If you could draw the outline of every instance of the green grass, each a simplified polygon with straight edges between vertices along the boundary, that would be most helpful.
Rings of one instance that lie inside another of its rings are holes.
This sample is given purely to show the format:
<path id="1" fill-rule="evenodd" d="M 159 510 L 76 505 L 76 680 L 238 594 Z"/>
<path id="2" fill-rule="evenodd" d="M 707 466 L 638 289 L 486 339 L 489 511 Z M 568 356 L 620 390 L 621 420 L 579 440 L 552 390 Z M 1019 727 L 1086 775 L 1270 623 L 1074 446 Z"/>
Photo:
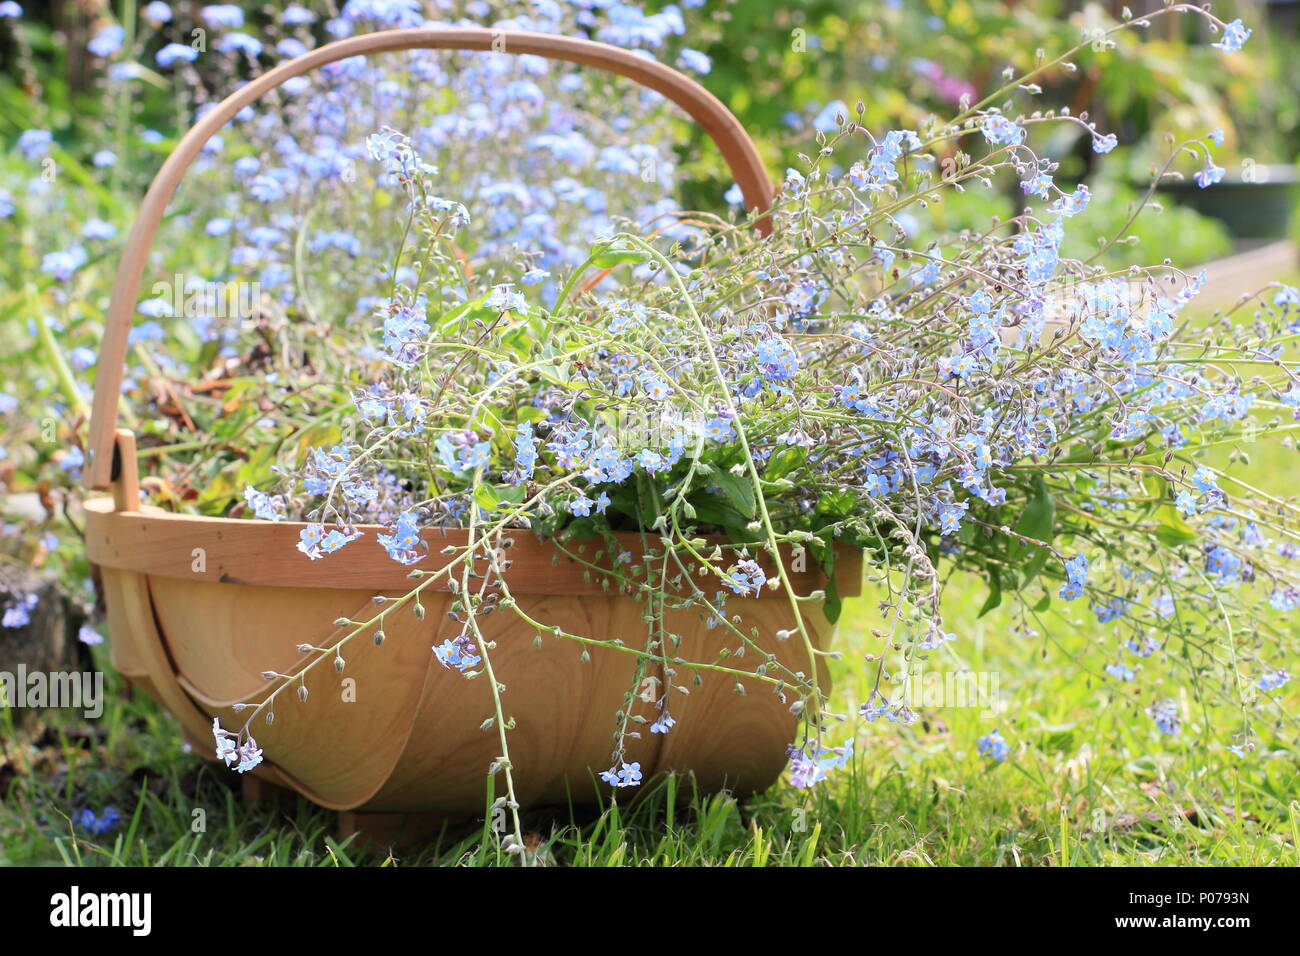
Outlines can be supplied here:
<path id="1" fill-rule="evenodd" d="M 1009 613 L 995 612 L 975 621 L 984 591 L 975 585 L 953 589 L 948 614 L 964 637 L 946 665 L 998 673 L 1006 711 L 992 718 L 975 709 L 930 708 L 913 727 L 851 720 L 858 744 L 853 766 L 810 794 L 782 785 L 743 803 L 722 795 L 673 799 L 690 781 L 670 780 L 629 806 L 574 817 L 568 813 L 530 813 L 525 828 L 542 842 L 545 861 L 574 865 L 1300 865 L 1300 769 L 1290 746 L 1241 762 L 1225 751 L 1158 734 L 1145 714 L 1088 669 L 1087 650 L 1101 637 L 1098 626 L 1061 627 L 1053 639 L 1016 637 Z M 480 827 L 447 832 L 403 853 L 376 852 L 334 839 L 332 815 L 301 800 L 286 808 L 246 807 L 238 797 L 236 775 L 183 751 L 176 724 L 149 701 L 113 696 L 102 719 L 89 727 L 61 714 L 20 727 L 1 726 L 5 767 L 0 773 L 0 864 L 211 865 L 490 864 L 508 862 Z M 861 656 L 872 609 L 860 598 L 848 604 L 838 644 L 844 653 L 835 673 L 840 710 L 852 714 L 872 679 Z M 124 816 L 116 832 L 94 838 L 76 830 L 71 819 L 78 808 L 116 806 Z M 1004 764 L 977 756 L 976 739 L 996 726 L 1013 747 Z M 202 811 L 205 832 L 193 832 L 197 809 Z"/>

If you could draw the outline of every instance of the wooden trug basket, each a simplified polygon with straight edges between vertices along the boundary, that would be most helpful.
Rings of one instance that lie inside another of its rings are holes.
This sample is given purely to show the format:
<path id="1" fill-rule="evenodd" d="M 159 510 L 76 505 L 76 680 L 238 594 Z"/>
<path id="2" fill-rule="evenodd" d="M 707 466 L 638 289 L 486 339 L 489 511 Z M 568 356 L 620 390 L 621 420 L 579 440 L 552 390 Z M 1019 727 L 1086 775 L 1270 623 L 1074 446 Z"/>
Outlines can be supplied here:
<path id="1" fill-rule="evenodd" d="M 110 622 L 112 664 L 127 678 L 173 713 L 200 754 L 213 755 L 211 720 L 236 729 L 246 720 L 231 705 L 265 697 L 264 670 L 291 672 L 303 661 L 299 643 L 324 646 L 337 618 L 369 619 L 375 594 L 398 596 L 410 590 L 406 571 L 373 543 L 378 527 L 361 528 L 366 537 L 333 556 L 314 562 L 295 548 L 302 524 L 180 515 L 140 504 L 134 436 L 115 424 L 128 338 L 147 256 L 167 204 L 204 143 L 247 105 L 290 78 L 349 56 L 421 48 L 534 53 L 621 74 L 661 93 L 686 110 L 719 146 L 751 209 L 768 210 L 772 191 L 756 149 L 733 115 L 701 86 L 662 64 L 605 44 L 553 35 L 482 29 L 432 28 L 385 31 L 336 41 L 262 74 L 211 110 L 182 139 L 155 177 L 129 235 L 117 273 L 100 354 L 86 468 L 88 485 L 113 492 L 87 503 L 86 539 L 89 558 L 100 570 Z M 349 643 L 345 673 L 317 667 L 307 679 L 308 703 L 282 697 L 270 726 L 259 719 L 253 731 L 267 759 L 252 775 L 262 783 L 291 788 L 323 806 L 345 812 L 345 833 L 369 814 L 417 814 L 428 823 L 483 814 L 487 768 L 499 754 L 498 737 L 479 728 L 493 707 L 486 677 L 471 681 L 439 664 L 430 649 L 460 632 L 446 614 L 451 594 L 425 589 L 426 618 L 403 612 L 387 620 L 383 647 L 361 637 Z M 515 720 L 510 746 L 520 800 L 526 805 L 590 803 L 601 796 L 594 775 L 610 765 L 614 718 L 635 674 L 633 654 L 595 647 L 586 663 L 572 641 L 549 637 L 537 648 L 534 630 L 505 610 L 483 619 L 509 716 Z M 797 720 L 766 683 L 742 678 L 747 694 L 736 694 L 734 677 L 706 672 L 697 687 L 688 668 L 677 668 L 690 693 L 672 695 L 673 730 L 631 740 L 626 760 L 640 762 L 646 780 L 666 771 L 691 771 L 702 789 L 755 792 L 769 786 L 783 769 Z M 644 634 L 643 607 L 632 597 L 608 592 L 579 564 L 529 533 L 517 533 L 507 582 L 528 615 L 573 633 L 637 643 Z M 786 596 L 773 592 L 769 597 L 729 600 L 728 611 L 759 631 L 759 645 L 793 670 L 809 671 L 800 640 L 776 641 L 775 633 L 795 626 Z M 722 628 L 708 629 L 699 611 L 670 611 L 664 627 L 683 638 L 677 655 L 691 661 L 710 661 L 727 642 Z M 846 549 L 837 562 L 837 586 L 844 596 L 859 592 L 862 556 Z M 421 566 L 436 567 L 446 544 L 464 543 L 464 532 L 426 533 L 430 556 Z M 804 604 L 819 647 L 830 639 L 831 626 L 812 604 Z M 816 565 L 791 577 L 803 595 L 826 584 Z M 627 536 L 626 549 L 639 554 L 639 536 Z M 657 664 L 648 675 L 665 679 Z"/>

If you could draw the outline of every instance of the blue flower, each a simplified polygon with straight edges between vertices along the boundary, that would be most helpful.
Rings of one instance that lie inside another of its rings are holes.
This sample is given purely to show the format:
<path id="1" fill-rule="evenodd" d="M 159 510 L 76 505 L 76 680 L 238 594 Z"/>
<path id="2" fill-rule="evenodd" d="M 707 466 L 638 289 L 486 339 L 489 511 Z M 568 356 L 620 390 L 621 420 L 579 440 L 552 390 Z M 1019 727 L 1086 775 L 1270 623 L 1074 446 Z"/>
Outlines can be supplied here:
<path id="1" fill-rule="evenodd" d="M 1179 734 L 1181 730 L 1181 720 L 1176 703 L 1169 701 L 1163 701 L 1149 707 L 1145 710 L 1160 731 L 1171 736 Z"/>
<path id="2" fill-rule="evenodd" d="M 346 534 L 336 529 L 325 532 L 323 524 L 311 523 L 301 530 L 297 548 L 313 560 L 338 550 L 350 541 L 362 536 L 359 532 Z"/>
<path id="3" fill-rule="evenodd" d="M 237 29 L 244 25 L 244 15 L 241 8 L 232 4 L 207 5 L 201 9 L 200 17 L 209 27 Z"/>
<path id="4" fill-rule="evenodd" d="M 743 560 L 730 569 L 724 582 L 733 592 L 743 597 L 747 596 L 752 592 L 757 595 L 761 594 L 762 589 L 767 582 L 766 574 L 754 560 Z"/>
<path id="5" fill-rule="evenodd" d="M 1068 581 L 1083 586 L 1087 579 L 1090 565 L 1086 556 L 1079 554 L 1065 562 L 1065 569 Z"/>
<path id="6" fill-rule="evenodd" d="M 239 32 L 233 32 L 222 37 L 217 44 L 217 50 L 224 53 L 230 53 L 241 52 L 256 59 L 263 51 L 263 45 L 260 41 L 245 33 Z"/>
<path id="7" fill-rule="evenodd" d="M 120 816 L 116 808 L 110 806 L 105 808 L 98 817 L 90 808 L 84 808 L 74 816 L 74 821 L 78 827 L 93 835 L 101 835 L 117 828 L 120 820 Z"/>
<path id="8" fill-rule="evenodd" d="M 610 785 L 621 788 L 635 786 L 641 782 L 642 778 L 641 766 L 639 762 L 623 762 L 621 767 L 613 767 L 600 773 L 600 778 Z"/>
<path id="9" fill-rule="evenodd" d="M 701 74 L 707 74 L 711 71 L 712 61 L 705 53 L 689 48 L 683 48 L 679 54 L 679 63 L 685 68 Z"/>
<path id="10" fill-rule="evenodd" d="M 527 302 L 521 293 L 511 290 L 509 283 L 495 286 L 493 293 L 485 300 L 488 306 L 500 312 L 510 311 L 520 315 L 527 315 L 529 308 Z"/>
<path id="11" fill-rule="evenodd" d="M 664 463 L 661 454 L 651 449 L 645 448 L 635 456 L 636 462 L 646 471 L 650 473 L 656 472 L 662 469 Z"/>
<path id="12" fill-rule="evenodd" d="M 239 763 L 234 769 L 242 774 L 250 771 L 263 762 L 263 751 L 258 748 L 254 738 L 250 737 L 238 748 Z"/>
<path id="13" fill-rule="evenodd" d="M 258 519 L 273 521 L 279 521 L 284 519 L 286 512 L 285 504 L 281 496 L 273 496 L 257 490 L 250 485 L 245 488 L 244 494 L 245 502 L 254 512 Z"/>
<path id="14" fill-rule="evenodd" d="M 423 19 L 419 0 L 348 0 L 342 11 L 342 18 L 348 22 L 364 21 L 373 21 L 384 25 L 396 27 L 409 27 L 422 25 Z"/>
<path id="15" fill-rule="evenodd" d="M 161 0 L 153 0 L 141 10 L 141 16 L 147 21 L 156 26 L 162 24 L 170 22 L 173 17 L 172 11 L 169 5 Z"/>
<path id="16" fill-rule="evenodd" d="M 1222 181 L 1226 173 L 1225 169 L 1216 165 L 1211 161 L 1207 159 L 1206 166 L 1194 174 L 1194 178 L 1199 187 L 1203 189 Z"/>
<path id="17" fill-rule="evenodd" d="M 305 25 L 313 23 L 317 20 L 317 15 L 313 12 L 298 4 L 292 4 L 284 9 L 282 19 L 285 24 L 290 25 Z"/>
<path id="18" fill-rule="evenodd" d="M 489 441 L 482 441 L 461 449 L 458 456 L 459 470 L 470 471 L 480 468 L 485 468 L 489 465 L 491 445 Z"/>
<path id="19" fill-rule="evenodd" d="M 843 747 L 834 748 L 820 747 L 814 744 L 807 745 L 808 751 L 791 746 L 786 750 L 790 760 L 791 784 L 797 789 L 808 789 L 827 778 L 832 771 L 847 765 L 852 756 L 853 742 L 851 738 Z"/>
<path id="20" fill-rule="evenodd" d="M 1217 485 L 1217 480 L 1214 472 L 1204 466 L 1200 466 L 1192 476 L 1192 481 L 1197 490 L 1204 494 L 1218 490 Z"/>
<path id="21" fill-rule="evenodd" d="M 434 646 L 433 650 L 436 658 L 445 668 L 458 670 L 464 672 L 477 665 L 482 658 L 474 653 L 477 649 L 476 645 L 467 637 L 461 637 L 454 640 L 446 640 L 443 644 Z"/>
<path id="22" fill-rule="evenodd" d="M 653 375 L 646 375 L 642 380 L 642 388 L 647 398 L 657 402 L 665 401 L 673 392 L 669 385 L 660 378 Z"/>
<path id="23" fill-rule="evenodd" d="M 100 219 L 94 218 L 87 221 L 83 227 L 82 234 L 84 238 L 94 240 L 104 240 L 111 239 L 116 236 L 118 230 L 115 226 Z"/>
<path id="24" fill-rule="evenodd" d="M 830 133 L 838 131 L 840 124 L 837 116 L 846 117 L 850 114 L 847 105 L 841 100 L 836 100 L 827 104 L 817 115 L 813 121 L 814 129 L 824 133 Z"/>
<path id="25" fill-rule="evenodd" d="M 1050 198 L 1050 191 L 1053 184 L 1053 176 L 1040 170 L 1035 172 L 1032 176 L 1021 183 L 1022 190 L 1027 195 L 1036 195 L 1044 199 Z"/>
<path id="26" fill-rule="evenodd" d="M 360 536 L 360 533 L 346 534 L 336 529 L 331 529 L 323 538 L 320 543 L 319 550 L 323 553 L 332 553 L 338 550 L 350 541 Z"/>
<path id="27" fill-rule="evenodd" d="M 525 422 L 517 425 L 514 439 L 516 460 L 515 468 L 508 477 L 514 484 L 521 484 L 532 477 L 537 460 L 537 455 L 532 422 Z"/>
<path id="28" fill-rule="evenodd" d="M 196 60 L 199 53 L 189 45 L 174 42 L 164 45 L 155 55 L 155 62 L 163 69 L 169 68 L 179 61 L 192 62 Z"/>
<path id="29" fill-rule="evenodd" d="M 705 424 L 705 437 L 710 438 L 715 441 L 731 441 L 735 434 L 732 428 L 732 419 L 716 418 L 707 420 Z"/>
<path id="30" fill-rule="evenodd" d="M 1091 197 L 1087 185 L 1081 185 L 1071 194 L 1064 194 L 1050 207 L 1050 211 L 1064 217 L 1072 216 L 1082 211 L 1086 208 Z"/>
<path id="31" fill-rule="evenodd" d="M 1290 676 L 1284 669 L 1277 669 L 1265 672 L 1261 678 L 1257 681 L 1257 685 L 1261 690 L 1269 691 L 1277 689 L 1289 682 Z"/>
<path id="32" fill-rule="evenodd" d="M 109 25 L 99 30 L 87 45 L 88 51 L 98 57 L 106 58 L 111 56 L 120 50 L 125 36 L 125 30 L 119 25 Z"/>
<path id="33" fill-rule="evenodd" d="M 1116 147 L 1118 142 L 1115 134 L 1106 134 L 1099 136 L 1094 136 L 1092 142 L 1092 146 L 1095 153 L 1104 154 L 1111 152 Z"/>
<path id="34" fill-rule="evenodd" d="M 17 140 L 18 147 L 23 156 L 29 160 L 39 158 L 47 153 L 52 143 L 53 137 L 49 131 L 39 129 L 27 130 L 20 134 Z"/>
<path id="35" fill-rule="evenodd" d="M 1005 741 L 1000 732 L 995 730 L 977 740 L 977 750 L 980 755 L 987 756 L 998 762 L 1004 762 L 1009 753 L 1010 747 Z"/>
<path id="36" fill-rule="evenodd" d="M 255 177 L 248 186 L 249 193 L 260 202 L 265 203 L 279 202 L 285 198 L 287 194 L 281 177 L 270 171 L 269 173 Z"/>
<path id="37" fill-rule="evenodd" d="M 308 52 L 307 46 L 297 39 L 292 37 L 279 40 L 275 48 L 277 53 L 282 57 L 288 59 L 292 59 L 304 55 Z"/>
<path id="38" fill-rule="evenodd" d="M 1211 45 L 1225 52 L 1234 52 L 1240 50 L 1251 35 L 1253 31 L 1244 27 L 1242 20 L 1238 18 L 1225 26 L 1222 40 Z"/>
<path id="39" fill-rule="evenodd" d="M 939 511 L 940 529 L 943 534 L 955 534 L 960 530 L 961 522 L 969 507 L 969 502 L 947 502 L 941 503 Z"/>
<path id="40" fill-rule="evenodd" d="M 983 117 L 980 124 L 981 131 L 990 144 L 994 145 L 1009 144 L 1020 144 L 1025 138 L 1025 129 L 1000 114 L 992 113 Z"/>
<path id="41" fill-rule="evenodd" d="M 11 596 L 0 620 L 0 626 L 7 628 L 18 628 L 27 626 L 31 620 L 30 612 L 39 604 L 39 595 L 30 592 L 25 594 Z"/>
<path id="42" fill-rule="evenodd" d="M 417 523 L 418 516 L 415 511 L 405 510 L 399 514 L 392 534 L 377 534 L 376 539 L 392 559 L 404 565 L 414 564 L 426 556 L 427 547 L 423 542 Z"/>
<path id="43" fill-rule="evenodd" d="M 42 259 L 41 270 L 45 273 L 53 276 L 57 281 L 66 282 L 88 261 L 88 256 L 80 245 L 71 248 L 46 254 Z"/>
<path id="44" fill-rule="evenodd" d="M 399 296 L 386 303 L 380 311 L 383 316 L 383 339 L 392 363 L 401 367 L 410 367 L 417 361 L 421 353 L 421 343 L 430 330 L 427 320 L 427 298 L 422 294 L 412 303 L 408 304 Z"/>

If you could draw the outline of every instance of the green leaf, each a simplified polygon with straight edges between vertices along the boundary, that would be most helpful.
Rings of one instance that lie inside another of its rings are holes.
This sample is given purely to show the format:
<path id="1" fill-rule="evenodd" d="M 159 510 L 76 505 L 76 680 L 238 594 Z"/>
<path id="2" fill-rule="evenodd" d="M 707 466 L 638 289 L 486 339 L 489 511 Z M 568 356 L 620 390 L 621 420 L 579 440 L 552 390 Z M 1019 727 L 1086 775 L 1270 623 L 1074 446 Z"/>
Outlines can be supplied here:
<path id="1" fill-rule="evenodd" d="M 707 492 L 699 492 L 691 495 L 690 500 L 696 511 L 697 519 L 702 523 L 716 525 L 723 528 L 743 530 L 750 520 L 746 517 L 721 496 Z"/>
<path id="2" fill-rule="evenodd" d="M 481 484 L 474 490 L 474 501 L 481 509 L 490 513 L 496 510 L 503 501 L 491 485 Z"/>
<path id="3" fill-rule="evenodd" d="M 504 509 L 522 502 L 524 490 L 521 486 L 512 486 L 500 488 L 486 484 L 480 484 L 475 491 L 474 495 L 476 504 L 482 509 L 488 512 Z"/>
<path id="4" fill-rule="evenodd" d="M 338 442 L 342 434 L 340 428 L 335 423 L 322 421 L 314 424 L 297 433 L 296 439 L 295 460 L 299 467 L 304 463 L 310 450 L 314 448 L 334 445 Z"/>
<path id="5" fill-rule="evenodd" d="M 816 507 L 816 513 L 824 515 L 828 515 L 838 518 L 847 517 L 852 513 L 857 496 L 851 491 L 846 489 L 822 495 Z"/>
<path id="6" fill-rule="evenodd" d="M 1002 598 L 1002 591 L 999 570 L 993 566 L 989 571 L 990 594 L 976 616 L 980 618 L 1000 605 Z"/>
<path id="7" fill-rule="evenodd" d="M 206 515 L 223 512 L 227 502 L 235 498 L 241 490 L 237 478 L 239 471 L 243 466 L 243 462 L 233 462 L 225 467 L 208 482 L 197 500 L 198 509 Z"/>
<path id="8" fill-rule="evenodd" d="M 1167 503 L 1158 508 L 1155 517 L 1157 524 L 1155 534 L 1158 540 L 1162 543 L 1172 547 L 1193 542 L 1198 539 L 1198 534 L 1184 521 L 1180 512 L 1171 504 Z"/>
<path id="9" fill-rule="evenodd" d="M 595 524 L 590 518 L 583 518 L 579 517 L 566 525 L 562 535 L 565 540 L 576 540 L 583 541 L 596 539 L 600 537 Z"/>
<path id="10" fill-rule="evenodd" d="M 736 507 L 739 512 L 751 519 L 756 515 L 756 497 L 748 477 L 735 474 L 714 464 L 711 479 L 720 488 L 727 499 Z"/>
<path id="11" fill-rule="evenodd" d="M 259 446 L 242 465 L 237 472 L 235 478 L 237 484 L 244 486 L 251 485 L 258 487 L 271 480 L 273 474 L 271 469 L 278 450 L 278 443 L 270 442 Z"/>
<path id="12" fill-rule="evenodd" d="M 823 606 L 823 610 L 828 622 L 832 624 L 836 623 L 842 612 L 842 602 L 834 575 L 829 578 L 825 588 L 825 600 Z"/>
<path id="13" fill-rule="evenodd" d="M 1170 499 L 1170 490 L 1168 481 L 1161 475 L 1149 474 L 1143 478 L 1143 484 L 1147 491 L 1160 503 L 1154 509 L 1153 517 L 1157 526 L 1154 534 L 1161 543 L 1174 547 L 1194 541 L 1198 538 L 1197 532 L 1186 523 L 1182 515 Z"/>
<path id="14" fill-rule="evenodd" d="M 1023 570 L 1023 585 L 1028 585 L 1042 570 L 1052 553 L 1047 548 L 1035 548 L 1030 560 L 1026 564 Z"/>
<path id="15" fill-rule="evenodd" d="M 598 252 L 594 246 L 592 264 L 598 269 L 607 269 L 626 264 L 639 264 L 648 260 L 649 256 L 643 251 L 617 243 L 611 243 Z"/>
<path id="16" fill-rule="evenodd" d="M 785 446 L 775 451 L 769 458 L 764 473 L 764 477 L 770 480 L 776 480 L 790 473 L 803 465 L 807 458 L 807 449 L 800 446 Z"/>
<path id="17" fill-rule="evenodd" d="M 824 589 L 826 595 L 823 610 L 829 623 L 834 624 L 838 619 L 842 611 L 842 600 L 839 593 L 835 572 L 836 559 L 837 555 L 832 541 L 826 548 L 820 561 L 820 565 L 827 579 Z"/>
<path id="18" fill-rule="evenodd" d="M 1050 544 L 1054 536 L 1055 526 L 1055 505 L 1045 481 L 1041 476 L 1034 476 L 1034 492 L 1013 529 L 1018 534 Z M 1029 545 L 1017 538 L 1012 538 L 1008 545 L 1007 557 L 1009 562 L 1017 562 L 1029 556 L 1022 569 L 1023 579 L 1021 586 L 1027 585 L 1041 572 L 1051 554 L 1046 547 Z"/>
<path id="19" fill-rule="evenodd" d="M 1034 476 L 1034 492 L 1013 529 L 1017 534 L 1050 544 L 1054 533 L 1055 505 L 1044 480 L 1041 476 Z M 1018 539 L 1012 539 L 1008 549 L 1008 558 L 1015 559 L 1030 550 L 1043 550 L 1026 544 Z"/>

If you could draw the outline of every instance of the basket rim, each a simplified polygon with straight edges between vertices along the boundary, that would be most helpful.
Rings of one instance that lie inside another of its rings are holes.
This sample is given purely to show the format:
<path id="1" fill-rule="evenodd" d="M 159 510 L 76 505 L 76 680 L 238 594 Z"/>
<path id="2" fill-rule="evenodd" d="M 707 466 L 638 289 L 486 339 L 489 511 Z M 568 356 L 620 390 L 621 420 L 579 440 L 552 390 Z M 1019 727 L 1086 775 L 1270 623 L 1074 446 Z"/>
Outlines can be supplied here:
<path id="1" fill-rule="evenodd" d="M 408 567 L 392 560 L 373 538 L 389 528 L 372 524 L 352 526 L 365 536 L 336 553 L 314 560 L 297 548 L 299 533 L 311 523 L 180 514 L 145 504 L 137 511 L 117 511 L 110 496 L 90 498 L 84 503 L 86 551 L 92 564 L 119 570 L 179 579 L 260 586 L 407 592 L 414 586 L 411 569 L 435 570 L 441 566 L 440 544 L 464 543 L 467 529 L 427 529 L 423 536 L 429 550 L 426 559 Z M 533 595 L 617 595 L 617 589 L 602 587 L 605 576 L 558 550 L 556 541 L 539 537 L 529 529 L 518 528 L 510 556 L 513 566 L 505 578 L 514 593 Z M 860 594 L 863 562 L 862 551 L 837 543 L 835 581 L 840 596 Z M 795 591 L 803 596 L 826 586 L 826 578 L 817 564 L 809 560 L 803 571 L 792 569 L 792 549 L 783 546 L 782 554 Z M 632 555 L 643 554 L 640 533 L 615 531 L 614 536 Z M 592 555 L 605 550 L 602 540 L 578 542 L 568 550 Z M 715 544 L 735 545 L 724 536 L 703 536 L 711 549 Z M 445 577 L 428 585 L 430 590 L 449 591 Z M 762 598 L 785 598 L 780 591 L 767 591 Z M 760 554 L 755 557 L 770 569 L 770 559 Z"/>

